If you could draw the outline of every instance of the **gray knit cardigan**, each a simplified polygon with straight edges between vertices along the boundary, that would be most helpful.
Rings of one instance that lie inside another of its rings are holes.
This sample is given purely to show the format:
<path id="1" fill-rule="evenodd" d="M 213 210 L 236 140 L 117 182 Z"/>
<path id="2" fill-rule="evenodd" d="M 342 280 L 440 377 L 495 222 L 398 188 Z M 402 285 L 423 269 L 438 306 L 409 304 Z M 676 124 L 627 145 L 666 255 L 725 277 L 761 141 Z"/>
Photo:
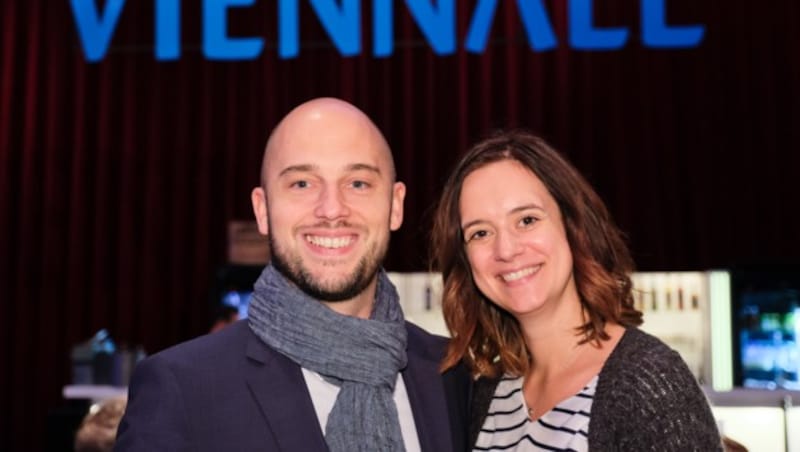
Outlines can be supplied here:
<path id="1" fill-rule="evenodd" d="M 721 438 L 706 398 L 695 378 L 679 355 L 658 339 L 635 328 L 628 328 L 600 371 L 591 411 L 588 440 L 591 451 L 722 451 Z M 474 444 L 486 417 L 493 394 L 499 380 L 482 378 L 476 381 L 473 395 L 470 428 L 470 444 Z"/>

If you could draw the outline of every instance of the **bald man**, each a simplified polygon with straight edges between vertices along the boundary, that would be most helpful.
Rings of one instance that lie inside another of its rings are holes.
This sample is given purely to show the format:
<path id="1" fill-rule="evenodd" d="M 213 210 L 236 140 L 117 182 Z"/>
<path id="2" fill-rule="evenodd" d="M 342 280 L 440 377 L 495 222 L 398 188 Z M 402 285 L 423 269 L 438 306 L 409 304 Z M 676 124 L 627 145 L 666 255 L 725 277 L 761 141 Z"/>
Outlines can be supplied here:
<path id="1" fill-rule="evenodd" d="M 441 374 L 438 369 L 447 342 L 405 321 L 396 292 L 382 268 L 391 232 L 402 226 L 405 186 L 397 181 L 391 152 L 381 132 L 363 112 L 340 99 L 320 98 L 304 103 L 293 110 L 275 127 L 266 144 L 261 171 L 261 185 L 252 191 L 251 198 L 260 233 L 267 235 L 271 246 L 271 261 L 256 282 L 247 318 L 219 332 L 170 348 L 138 364 L 131 382 L 127 412 L 119 427 L 118 451 L 251 451 L 464 451 L 470 377 L 460 368 Z"/>

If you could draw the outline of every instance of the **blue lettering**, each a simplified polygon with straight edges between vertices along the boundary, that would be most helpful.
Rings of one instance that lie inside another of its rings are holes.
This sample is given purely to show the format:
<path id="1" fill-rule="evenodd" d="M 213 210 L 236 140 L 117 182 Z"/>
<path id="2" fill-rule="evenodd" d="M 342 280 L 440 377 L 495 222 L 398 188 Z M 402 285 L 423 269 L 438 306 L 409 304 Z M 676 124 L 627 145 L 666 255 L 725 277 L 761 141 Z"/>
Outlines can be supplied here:
<path id="1" fill-rule="evenodd" d="M 203 11 L 203 52 L 206 58 L 214 60 L 243 60 L 254 59 L 261 53 L 264 41 L 260 38 L 229 38 L 227 34 L 227 8 L 233 6 L 251 6 L 256 0 L 205 0 Z"/>
<path id="2" fill-rule="evenodd" d="M 432 4 L 424 0 L 407 0 L 406 2 L 411 14 L 436 54 L 441 55 L 446 55 L 454 53 L 456 48 L 455 23 L 455 3 L 451 0 L 439 0 L 438 13 Z M 377 57 L 384 57 L 392 55 L 394 46 L 393 7 L 393 0 L 373 0 L 373 54 Z"/>
<path id="3" fill-rule="evenodd" d="M 624 28 L 611 28 L 601 29 L 593 27 L 593 0 L 570 0 L 568 13 L 569 19 L 569 37 L 571 46 L 576 49 L 587 50 L 600 50 L 619 49 L 624 45 L 628 37 L 628 30 Z"/>
<path id="4" fill-rule="evenodd" d="M 247 60 L 257 58 L 264 49 L 263 37 L 233 37 L 228 35 L 228 8 L 252 6 L 257 0 L 202 0 L 202 44 L 204 57 L 213 60 Z M 93 62 L 102 60 L 107 53 L 126 0 L 69 0 L 86 61 Z M 311 7 L 340 55 L 347 57 L 361 54 L 361 0 L 309 0 Z M 621 48 L 628 42 L 630 27 L 596 27 L 594 23 L 594 0 L 567 0 L 568 48 L 582 50 L 613 50 Z M 456 32 L 456 0 L 404 0 L 409 12 L 435 54 L 450 55 L 456 51 L 458 43 Z M 667 0 L 641 0 L 641 41 L 646 48 L 690 48 L 699 45 L 705 34 L 705 25 L 668 25 L 666 16 Z M 156 61 L 176 60 L 181 57 L 181 0 L 153 0 L 155 6 L 154 29 L 154 50 Z M 560 45 L 546 6 L 547 0 L 516 0 L 517 9 L 531 49 L 536 52 L 548 51 Z M 277 0 L 278 23 L 277 52 L 280 59 L 296 58 L 300 51 L 300 27 L 299 0 Z M 372 54 L 378 58 L 391 56 L 394 50 L 394 0 L 372 0 Z M 471 53 L 481 53 L 485 51 L 498 6 L 498 0 L 476 0 L 464 42 L 464 49 Z"/>
<path id="5" fill-rule="evenodd" d="M 296 57 L 299 52 L 299 23 L 298 4 L 297 0 L 280 0 L 278 7 L 279 30 L 278 45 L 278 53 L 280 58 L 284 59 Z"/>
<path id="6" fill-rule="evenodd" d="M 156 0 L 155 54 L 157 60 L 175 60 L 179 58 L 181 50 L 179 37 L 180 35 L 180 0 Z"/>
<path id="7" fill-rule="evenodd" d="M 541 0 L 517 0 L 517 4 L 530 46 L 535 51 L 544 51 L 552 49 L 558 44 L 546 9 Z M 466 50 L 473 53 L 482 53 L 485 49 L 489 31 L 497 6 L 497 0 L 480 0 L 473 15 L 465 43 Z"/>
<path id="8" fill-rule="evenodd" d="M 438 11 L 434 7 L 429 0 L 405 0 L 413 17 L 436 55 L 448 55 L 454 53 L 456 49 L 455 24 L 455 4 L 453 0 L 438 0 Z"/>
<path id="9" fill-rule="evenodd" d="M 543 51 L 552 49 L 557 46 L 557 40 L 545 6 L 543 5 L 542 0 L 529 1 L 523 0 L 518 0 L 517 3 L 528 38 L 530 47 L 536 51 Z"/>
<path id="10" fill-rule="evenodd" d="M 311 0 L 311 4 L 326 31 L 333 41 L 342 56 L 353 56 L 360 53 L 360 0 L 341 0 L 342 5 L 340 10 L 337 5 L 335 0 Z"/>
<path id="11" fill-rule="evenodd" d="M 360 0 L 343 0 L 341 10 L 337 6 L 335 0 L 311 0 L 311 4 L 324 28 L 333 41 L 342 56 L 351 56 L 360 53 Z M 298 0 L 280 0 L 278 5 L 279 33 L 278 53 L 280 58 L 295 58 L 299 53 L 299 25 Z M 375 15 L 381 12 L 376 10 Z"/>
<path id="12" fill-rule="evenodd" d="M 373 4 L 373 54 L 377 57 L 386 57 L 392 54 L 394 45 L 393 38 L 394 34 L 392 5 L 392 0 L 375 0 Z"/>
<path id="13" fill-rule="evenodd" d="M 497 0 L 479 0 L 472 17 L 465 42 L 464 46 L 467 51 L 474 53 L 482 53 L 485 49 L 489 31 L 494 18 L 497 5 Z"/>
<path id="14" fill-rule="evenodd" d="M 681 26 L 673 26 L 671 27 L 666 24 L 666 0 L 642 0 L 641 9 L 642 33 L 642 40 L 645 46 L 650 47 L 690 48 L 698 46 L 704 35 L 705 27 L 701 25 Z"/>
<path id="15" fill-rule="evenodd" d="M 69 0 L 75 18 L 79 35 L 86 59 L 91 62 L 99 61 L 105 56 L 123 7 L 126 0 L 108 0 L 105 5 L 104 13 L 97 12 L 94 0 Z"/>

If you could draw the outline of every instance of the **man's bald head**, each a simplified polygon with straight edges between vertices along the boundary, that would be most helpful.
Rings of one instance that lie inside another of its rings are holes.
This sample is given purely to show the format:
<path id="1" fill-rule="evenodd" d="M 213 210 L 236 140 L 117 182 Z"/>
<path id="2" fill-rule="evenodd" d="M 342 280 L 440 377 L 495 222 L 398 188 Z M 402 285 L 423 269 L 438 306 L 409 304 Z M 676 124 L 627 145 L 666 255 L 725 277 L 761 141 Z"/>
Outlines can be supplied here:
<path id="1" fill-rule="evenodd" d="M 275 268 L 306 293 L 331 305 L 338 313 L 367 318 L 372 308 L 377 280 L 377 273 L 386 255 L 391 231 L 397 230 L 402 225 L 405 185 L 395 180 L 395 171 L 390 150 L 382 134 L 367 116 L 357 108 L 343 101 L 330 98 L 321 98 L 304 103 L 290 112 L 273 131 L 266 146 L 262 168 L 262 185 L 251 192 L 254 213 L 261 233 L 269 236 L 272 262 Z"/>
<path id="2" fill-rule="evenodd" d="M 378 151 L 385 160 L 385 164 L 391 181 L 396 180 L 396 172 L 390 148 L 383 135 L 370 118 L 355 106 L 340 99 L 324 97 L 308 101 L 296 107 L 283 118 L 273 130 L 266 144 L 261 167 L 261 186 L 266 187 L 267 168 L 276 152 L 291 151 L 292 146 L 309 145 L 323 146 L 327 140 L 351 140 L 356 137 L 360 137 L 372 147 L 371 151 Z"/>

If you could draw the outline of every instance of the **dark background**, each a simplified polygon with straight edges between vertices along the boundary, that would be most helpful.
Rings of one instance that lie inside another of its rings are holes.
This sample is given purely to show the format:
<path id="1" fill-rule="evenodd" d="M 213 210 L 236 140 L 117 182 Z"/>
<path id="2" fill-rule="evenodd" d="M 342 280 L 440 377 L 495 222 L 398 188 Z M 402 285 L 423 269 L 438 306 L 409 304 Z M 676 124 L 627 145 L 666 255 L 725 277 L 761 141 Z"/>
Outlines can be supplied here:
<path id="1" fill-rule="evenodd" d="M 800 160 L 800 6 L 796 0 L 774 0 L 762 3 L 742 0 L 667 0 L 670 24 L 705 24 L 706 34 L 698 49 L 662 50 L 645 48 L 640 42 L 638 0 L 595 0 L 595 25 L 630 27 L 631 35 L 623 50 L 603 52 L 573 51 L 566 44 L 566 1 L 546 1 L 560 42 L 556 50 L 537 54 L 529 49 L 514 1 L 500 1 L 487 52 L 477 56 L 461 50 L 475 1 L 457 2 L 458 53 L 443 58 L 433 54 L 402 1 L 395 2 L 395 53 L 385 60 L 371 57 L 371 1 L 363 1 L 362 57 L 341 58 L 306 2 L 302 2 L 300 58 L 280 61 L 276 56 L 277 2 L 263 0 L 230 12 L 229 35 L 265 37 L 266 47 L 258 59 L 246 62 L 207 62 L 201 54 L 201 2 L 182 2 L 182 57 L 178 62 L 156 62 L 153 49 L 153 1 L 127 1 L 107 55 L 99 64 L 85 62 L 67 0 L 9 0 L 0 6 L 0 325 L 0 450 L 39 450 L 45 447 L 46 417 L 64 405 L 60 388 L 70 382 L 69 348 L 105 326 L 119 344 L 141 344 L 151 353 L 208 331 L 208 295 L 215 269 L 226 261 L 226 222 L 251 218 L 249 191 L 256 184 L 264 141 L 280 117 L 301 102 L 317 96 L 335 96 L 353 102 L 374 119 L 393 147 L 400 177 L 408 186 L 405 227 L 395 233 L 387 267 L 396 271 L 425 270 L 430 209 L 454 160 L 469 144 L 496 127 L 522 126 L 540 133 L 569 156 L 601 194 L 629 239 L 640 270 L 703 270 L 750 262 L 793 262 L 800 256 L 798 167 Z"/>

